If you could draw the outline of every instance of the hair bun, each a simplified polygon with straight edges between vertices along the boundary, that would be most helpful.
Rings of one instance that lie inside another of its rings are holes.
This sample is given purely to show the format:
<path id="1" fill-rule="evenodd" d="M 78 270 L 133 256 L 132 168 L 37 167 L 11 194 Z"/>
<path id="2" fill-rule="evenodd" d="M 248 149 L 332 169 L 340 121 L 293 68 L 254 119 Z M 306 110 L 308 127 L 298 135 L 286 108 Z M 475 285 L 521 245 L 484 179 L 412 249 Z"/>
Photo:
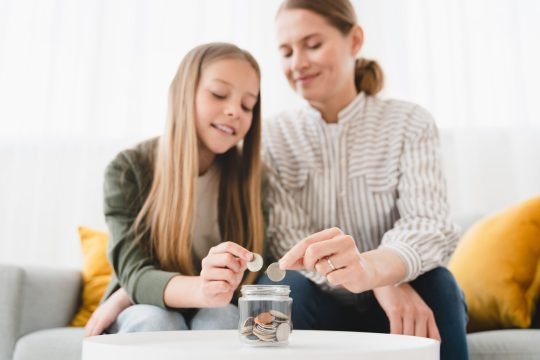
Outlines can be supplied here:
<path id="1" fill-rule="evenodd" d="M 384 82 L 384 75 L 381 66 L 374 60 L 367 59 L 363 58 L 356 59 L 355 74 L 355 83 L 356 87 L 359 92 L 364 92 L 368 95 L 375 95 L 383 88 Z"/>

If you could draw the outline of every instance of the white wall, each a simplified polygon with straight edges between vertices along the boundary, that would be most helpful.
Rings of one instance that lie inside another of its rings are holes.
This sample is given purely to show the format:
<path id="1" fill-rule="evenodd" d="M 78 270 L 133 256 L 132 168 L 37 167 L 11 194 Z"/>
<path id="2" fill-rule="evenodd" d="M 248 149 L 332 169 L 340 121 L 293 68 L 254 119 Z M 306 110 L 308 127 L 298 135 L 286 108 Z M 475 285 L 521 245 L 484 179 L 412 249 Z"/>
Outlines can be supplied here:
<path id="1" fill-rule="evenodd" d="M 231 41 L 251 51 L 259 61 L 263 72 L 262 93 L 264 115 L 302 104 L 289 88 L 280 72 L 273 31 L 273 17 L 279 4 L 279 0 L 167 0 L 0 0 L 0 200 L 0 261 L 78 267 L 81 262 L 76 226 L 83 224 L 105 229 L 101 210 L 103 169 L 118 151 L 138 141 L 160 133 L 164 122 L 167 87 L 183 55 L 196 44 L 209 41 Z M 488 213 L 540 193 L 540 167 L 538 163 L 540 126 L 540 40 L 540 2 L 533 0 L 354 0 L 366 37 L 363 55 L 377 59 L 386 71 L 387 81 L 384 95 L 413 101 L 422 105 L 433 113 L 441 129 L 452 209 L 457 217 Z"/>

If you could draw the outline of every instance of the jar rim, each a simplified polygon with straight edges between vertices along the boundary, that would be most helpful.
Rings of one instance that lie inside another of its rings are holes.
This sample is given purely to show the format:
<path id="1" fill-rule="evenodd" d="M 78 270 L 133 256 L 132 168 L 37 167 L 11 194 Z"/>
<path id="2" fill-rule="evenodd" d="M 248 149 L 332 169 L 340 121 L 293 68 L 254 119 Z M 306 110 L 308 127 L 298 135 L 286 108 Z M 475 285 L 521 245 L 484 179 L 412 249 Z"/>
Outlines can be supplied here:
<path id="1" fill-rule="evenodd" d="M 251 285 L 243 285 L 241 288 L 242 295 L 248 296 L 249 295 L 275 295 L 288 296 L 290 292 L 290 285 L 277 285 L 279 284 L 273 285 L 253 284 Z"/>

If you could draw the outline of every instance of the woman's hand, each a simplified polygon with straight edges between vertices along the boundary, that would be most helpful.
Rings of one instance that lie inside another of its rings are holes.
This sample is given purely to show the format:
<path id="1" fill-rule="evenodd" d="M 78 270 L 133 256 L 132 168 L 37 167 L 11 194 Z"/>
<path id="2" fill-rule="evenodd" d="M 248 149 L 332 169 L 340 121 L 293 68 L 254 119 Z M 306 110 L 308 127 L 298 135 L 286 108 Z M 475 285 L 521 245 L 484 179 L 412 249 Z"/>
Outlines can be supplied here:
<path id="1" fill-rule="evenodd" d="M 390 324 L 390 333 L 395 334 L 411 335 L 431 338 L 440 341 L 441 339 L 432 310 L 427 305 L 410 284 L 405 283 L 398 286 L 387 286 L 374 289 L 374 293 L 376 298 L 388 317 Z"/>
<path id="2" fill-rule="evenodd" d="M 127 294 L 122 287 L 115 292 L 93 312 L 85 327 L 85 336 L 90 336 L 101 335 L 116 319 L 121 312 L 132 304 Z"/>
<path id="3" fill-rule="evenodd" d="M 338 228 L 330 228 L 317 233 L 310 236 L 301 241 L 282 257 L 280 261 L 280 268 L 290 270 L 305 269 L 309 271 L 315 271 L 320 274 L 327 277 L 329 283 L 338 286 L 342 286 L 352 292 L 357 293 L 366 290 L 369 285 L 372 270 L 366 265 L 361 257 L 355 242 L 351 236 L 345 234 Z"/>
<path id="4" fill-rule="evenodd" d="M 309 271 L 315 271 L 320 274 L 327 277 L 329 283 L 336 286 L 341 286 L 354 293 L 359 293 L 377 287 L 396 283 L 402 280 L 406 274 L 406 268 L 404 263 L 395 251 L 388 249 L 377 249 L 360 254 L 353 237 L 345 234 L 338 228 L 330 228 L 312 235 L 301 241 L 285 254 L 280 261 L 280 268 L 284 270 L 292 270 L 305 269 Z"/>
<path id="5" fill-rule="evenodd" d="M 202 295 L 205 303 L 205 307 L 220 307 L 229 304 L 235 291 L 242 280 L 248 261 L 252 260 L 253 256 L 251 252 L 237 244 L 232 242 L 224 242 L 210 249 L 209 253 L 202 261 L 202 269 L 200 274 Z"/>

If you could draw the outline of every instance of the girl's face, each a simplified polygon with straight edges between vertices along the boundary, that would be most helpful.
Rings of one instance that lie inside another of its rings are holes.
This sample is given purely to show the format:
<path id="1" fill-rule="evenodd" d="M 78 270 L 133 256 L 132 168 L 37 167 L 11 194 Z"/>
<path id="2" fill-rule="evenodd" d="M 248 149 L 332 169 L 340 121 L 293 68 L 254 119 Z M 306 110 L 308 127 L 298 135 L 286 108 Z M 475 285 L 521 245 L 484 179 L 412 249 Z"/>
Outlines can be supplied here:
<path id="1" fill-rule="evenodd" d="M 289 9 L 280 11 L 276 21 L 277 40 L 282 62 L 282 69 L 291 87 L 304 98 L 311 103 L 327 103 L 339 98 L 355 96 L 356 92 L 354 81 L 354 68 L 356 55 L 362 44 L 361 30 L 356 29 L 345 36 L 337 29 L 329 24 L 323 17 L 313 12 L 302 9 Z"/>
<path id="2" fill-rule="evenodd" d="M 200 151 L 205 152 L 209 155 L 223 154 L 244 138 L 250 128 L 253 117 L 253 109 L 256 104 L 259 91 L 260 81 L 255 69 L 246 60 L 231 58 L 219 60 L 207 66 L 202 72 L 196 92 L 195 106 L 196 116 L 196 128 L 199 141 Z"/>

